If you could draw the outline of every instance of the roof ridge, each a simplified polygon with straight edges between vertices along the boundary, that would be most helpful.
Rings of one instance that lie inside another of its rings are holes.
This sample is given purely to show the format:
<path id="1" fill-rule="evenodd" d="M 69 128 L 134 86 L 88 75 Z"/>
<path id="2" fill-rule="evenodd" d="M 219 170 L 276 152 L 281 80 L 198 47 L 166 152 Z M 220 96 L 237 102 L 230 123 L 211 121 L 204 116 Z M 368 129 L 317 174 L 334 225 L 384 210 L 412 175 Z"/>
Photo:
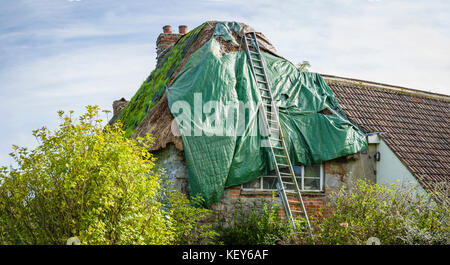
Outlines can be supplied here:
<path id="1" fill-rule="evenodd" d="M 428 98 L 450 102 L 450 95 L 443 94 L 432 92 L 415 89 L 399 86 L 386 84 L 377 82 L 351 78 L 337 76 L 325 74 L 320 74 L 323 78 L 328 80 L 345 82 L 353 84 L 358 83 L 356 84 L 362 85 L 367 87 L 376 88 L 393 91 L 404 94 L 415 96 Z"/>

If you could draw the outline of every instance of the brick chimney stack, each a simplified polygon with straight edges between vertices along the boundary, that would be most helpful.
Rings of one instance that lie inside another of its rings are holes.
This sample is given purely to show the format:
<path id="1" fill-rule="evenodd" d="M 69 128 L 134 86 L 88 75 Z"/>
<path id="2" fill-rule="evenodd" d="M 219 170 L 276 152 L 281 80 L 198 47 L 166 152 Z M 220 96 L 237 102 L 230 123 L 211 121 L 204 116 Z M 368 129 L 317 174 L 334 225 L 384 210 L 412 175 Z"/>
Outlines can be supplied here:
<path id="1" fill-rule="evenodd" d="M 164 26 L 163 27 L 163 33 L 161 33 L 158 37 L 156 50 L 157 48 L 157 66 L 159 63 L 161 57 L 167 52 L 168 48 L 173 46 L 181 37 L 187 33 L 187 26 L 185 25 L 180 25 L 179 28 L 179 33 L 172 33 L 172 29 L 171 25 L 166 25 Z"/>
<path id="2" fill-rule="evenodd" d="M 185 25 L 180 25 L 179 28 L 179 34 L 185 35 L 187 32 L 187 26 Z"/>
<path id="3" fill-rule="evenodd" d="M 171 34 L 172 33 L 171 29 L 171 25 L 165 25 L 163 28 L 163 33 L 166 34 Z"/>

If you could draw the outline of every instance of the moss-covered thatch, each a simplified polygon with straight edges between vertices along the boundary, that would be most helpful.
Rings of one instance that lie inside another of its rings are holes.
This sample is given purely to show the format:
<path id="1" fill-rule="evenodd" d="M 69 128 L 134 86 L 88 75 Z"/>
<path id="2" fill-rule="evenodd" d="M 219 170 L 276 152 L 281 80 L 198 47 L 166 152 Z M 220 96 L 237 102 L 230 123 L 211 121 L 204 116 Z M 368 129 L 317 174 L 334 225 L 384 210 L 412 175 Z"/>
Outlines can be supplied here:
<path id="1" fill-rule="evenodd" d="M 140 123 L 148 113 L 153 106 L 158 102 L 164 93 L 167 84 L 176 68 L 178 67 L 190 45 L 194 42 L 205 24 L 202 24 L 185 35 L 168 51 L 162 60 L 161 66 L 152 71 L 148 78 L 147 78 L 119 116 L 119 120 L 123 123 L 126 137 L 130 137 L 134 132 Z"/>

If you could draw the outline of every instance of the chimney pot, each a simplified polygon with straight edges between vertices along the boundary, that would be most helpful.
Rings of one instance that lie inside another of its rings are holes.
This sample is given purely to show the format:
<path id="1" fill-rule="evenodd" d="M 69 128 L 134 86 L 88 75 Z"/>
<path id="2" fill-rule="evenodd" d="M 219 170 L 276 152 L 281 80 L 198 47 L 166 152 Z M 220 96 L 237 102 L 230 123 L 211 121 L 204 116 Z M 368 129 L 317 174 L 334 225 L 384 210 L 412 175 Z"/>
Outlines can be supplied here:
<path id="1" fill-rule="evenodd" d="M 183 35 L 187 33 L 187 26 L 185 25 L 180 25 L 179 28 L 179 34 L 182 34 Z"/>
<path id="2" fill-rule="evenodd" d="M 171 26 L 172 25 L 167 25 L 163 26 L 163 33 L 166 34 L 170 34 L 172 33 Z"/>

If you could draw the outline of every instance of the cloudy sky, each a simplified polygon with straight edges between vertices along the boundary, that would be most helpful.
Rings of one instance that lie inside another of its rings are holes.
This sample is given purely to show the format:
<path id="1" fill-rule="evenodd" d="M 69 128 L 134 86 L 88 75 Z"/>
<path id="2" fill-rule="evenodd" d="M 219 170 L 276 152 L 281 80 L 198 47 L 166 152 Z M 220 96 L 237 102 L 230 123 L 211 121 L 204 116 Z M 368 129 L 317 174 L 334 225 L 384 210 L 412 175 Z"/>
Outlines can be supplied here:
<path id="1" fill-rule="evenodd" d="M 0 111 L 3 119 L 0 134 L 0 166 L 12 162 L 8 157 L 12 144 L 31 147 L 36 144 L 31 131 L 44 125 L 54 129 L 58 123 L 56 110 L 74 110 L 80 115 L 86 105 L 99 105 L 104 109 L 111 109 L 112 101 L 121 97 L 129 99 L 154 67 L 155 63 L 155 41 L 163 25 L 170 24 L 176 30 L 178 25 L 185 24 L 191 29 L 207 20 L 224 20 L 244 22 L 265 34 L 277 48 L 280 54 L 295 63 L 307 60 L 312 64 L 310 71 L 381 82 L 450 95 L 450 1 L 446 0 L 297 0 L 293 1 L 235 0 L 131 1 L 116 0 L 2 0 L 0 7 Z"/>

